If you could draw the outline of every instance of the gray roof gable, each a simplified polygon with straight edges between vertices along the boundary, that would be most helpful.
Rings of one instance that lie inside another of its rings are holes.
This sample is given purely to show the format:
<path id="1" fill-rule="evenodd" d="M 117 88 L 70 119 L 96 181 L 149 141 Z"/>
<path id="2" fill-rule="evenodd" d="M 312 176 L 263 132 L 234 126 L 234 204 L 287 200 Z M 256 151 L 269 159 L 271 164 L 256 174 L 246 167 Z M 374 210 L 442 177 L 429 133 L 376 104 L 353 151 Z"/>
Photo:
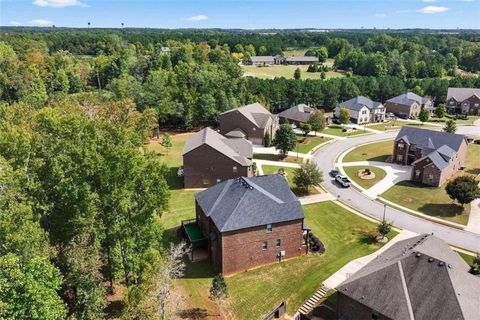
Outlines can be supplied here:
<path id="1" fill-rule="evenodd" d="M 277 117 L 272 114 L 263 106 L 259 103 L 254 103 L 237 108 L 223 112 L 222 115 L 235 112 L 238 112 L 259 128 L 264 129 L 268 124 L 268 120 Z"/>
<path id="2" fill-rule="evenodd" d="M 459 102 L 463 101 L 475 95 L 480 98 L 480 88 L 457 88 L 449 87 L 447 93 L 447 100 L 451 99 L 452 98 Z"/>
<path id="3" fill-rule="evenodd" d="M 403 139 L 410 144 L 415 144 L 418 148 L 423 149 L 438 149 L 444 145 L 448 146 L 451 149 L 456 152 L 458 152 L 462 144 L 465 140 L 465 136 L 463 135 L 456 134 L 439 131 L 418 128 L 407 126 L 403 126 L 399 132 L 395 140 Z"/>
<path id="4" fill-rule="evenodd" d="M 408 92 L 392 98 L 385 102 L 389 102 L 403 105 L 407 105 L 409 106 L 416 102 L 421 105 L 426 103 L 430 100 L 426 97 L 422 97 L 416 94 L 411 92 Z"/>
<path id="5" fill-rule="evenodd" d="M 253 148 L 252 143 L 244 139 L 230 139 L 236 141 L 231 141 L 210 128 L 207 127 L 194 134 L 187 139 L 182 154 L 182 156 L 203 145 L 207 145 L 243 166 L 252 166 L 252 161 L 248 158 L 252 158 Z"/>
<path id="6" fill-rule="evenodd" d="M 370 99 L 366 97 L 362 96 L 358 96 L 356 97 L 346 101 L 339 104 L 340 107 L 343 107 L 348 109 L 357 111 L 361 110 L 364 106 L 368 108 L 369 109 L 381 108 L 384 106 L 379 102 L 373 101 Z"/>
<path id="7" fill-rule="evenodd" d="M 300 104 L 285 110 L 278 114 L 279 117 L 284 117 L 284 118 L 305 123 L 308 122 L 314 110 L 314 109 L 304 104 Z"/>
<path id="8" fill-rule="evenodd" d="M 468 273 L 469 267 L 445 242 L 431 235 L 425 234 L 398 242 L 342 283 L 336 290 L 350 297 L 393 319 L 411 319 L 409 309 L 411 310 L 415 319 L 473 319 L 478 316 L 478 297 L 475 293 L 480 291 L 480 278 Z"/>
<path id="9" fill-rule="evenodd" d="M 225 232 L 276 223 L 296 220 L 304 218 L 304 213 L 299 201 L 291 191 L 285 179 L 281 176 L 277 174 L 272 175 L 252 177 L 244 177 L 227 180 L 196 194 L 195 198 L 205 214 L 210 217 L 220 232 Z"/>

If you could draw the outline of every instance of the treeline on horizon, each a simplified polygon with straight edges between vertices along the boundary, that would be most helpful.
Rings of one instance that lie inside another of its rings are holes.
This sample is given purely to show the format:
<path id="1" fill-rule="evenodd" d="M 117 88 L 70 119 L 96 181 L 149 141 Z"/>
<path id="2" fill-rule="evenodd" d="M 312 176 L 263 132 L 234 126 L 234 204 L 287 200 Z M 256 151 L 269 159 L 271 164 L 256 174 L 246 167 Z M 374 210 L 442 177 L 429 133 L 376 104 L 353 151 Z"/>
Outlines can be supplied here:
<path id="1" fill-rule="evenodd" d="M 166 177 L 171 174 L 157 156 L 142 148 L 158 126 L 185 129 L 217 124 L 219 113 L 257 100 L 274 111 L 302 102 L 330 111 L 339 102 L 361 94 L 380 101 L 409 90 L 432 96 L 437 104 L 444 101 L 448 86 L 480 87 L 479 76 L 457 76 L 456 65 L 464 68 L 479 59 L 479 45 L 474 36 L 404 35 L 337 33 L 333 34 L 285 33 L 268 35 L 206 31 L 127 31 L 81 30 L 65 31 L 29 29 L 18 33 L 2 27 L 0 42 L 0 319 L 106 319 L 107 296 L 118 284 L 127 288 L 121 318 L 126 319 L 147 319 L 158 316 L 158 307 L 168 298 L 158 293 L 158 283 L 163 288 L 169 281 L 165 271 L 168 236 L 159 218 L 168 208 L 169 190 Z M 324 80 L 289 80 L 282 78 L 263 80 L 243 76 L 239 61 L 255 54 L 270 54 L 293 46 L 309 47 L 313 53 L 322 52 L 334 60 L 337 66 L 350 64 L 347 77 Z M 439 77 L 451 72 L 451 79 Z"/>

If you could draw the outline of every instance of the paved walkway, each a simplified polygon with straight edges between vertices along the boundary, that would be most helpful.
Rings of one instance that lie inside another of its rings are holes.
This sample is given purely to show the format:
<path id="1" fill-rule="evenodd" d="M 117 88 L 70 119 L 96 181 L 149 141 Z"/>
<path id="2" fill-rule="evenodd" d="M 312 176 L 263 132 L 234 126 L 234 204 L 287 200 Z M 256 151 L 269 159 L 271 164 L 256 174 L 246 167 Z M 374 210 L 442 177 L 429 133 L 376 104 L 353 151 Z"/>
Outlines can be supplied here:
<path id="1" fill-rule="evenodd" d="M 275 147 L 268 147 L 254 146 L 253 149 L 253 153 L 262 154 L 271 154 L 276 155 L 280 154 L 279 150 L 276 150 Z M 305 159 L 310 159 L 312 155 L 310 153 L 306 154 L 302 153 L 298 153 L 293 151 L 290 151 L 286 154 L 291 157 L 297 157 Z"/>
<path id="2" fill-rule="evenodd" d="M 380 181 L 370 188 L 369 189 L 365 189 L 357 184 L 353 180 L 352 183 L 371 199 L 375 199 L 381 194 L 392 187 L 400 181 L 409 180 L 411 176 L 412 166 L 400 166 L 402 165 L 373 161 L 357 161 L 355 162 L 345 162 L 336 164 L 339 168 L 341 172 L 345 175 L 343 167 L 350 166 L 374 166 L 382 169 L 386 172 L 386 176 Z"/>
<path id="3" fill-rule="evenodd" d="M 475 199 L 475 200 L 471 202 L 471 209 L 468 222 L 466 228 L 465 226 L 465 230 L 477 233 L 480 233 L 480 199 Z"/>
<path id="4" fill-rule="evenodd" d="M 369 255 L 358 258 L 348 263 L 324 281 L 323 285 L 331 289 L 334 289 L 350 276 L 362 268 L 371 261 L 381 254 L 390 247 L 394 244 L 398 242 L 417 235 L 416 233 L 405 230 L 402 230 L 397 236 L 392 239 L 380 249 Z"/>
<path id="5" fill-rule="evenodd" d="M 336 200 L 336 197 L 331 194 L 327 192 L 328 193 L 317 194 L 300 197 L 299 198 L 301 204 L 304 205 L 321 202 L 328 201 Z"/>

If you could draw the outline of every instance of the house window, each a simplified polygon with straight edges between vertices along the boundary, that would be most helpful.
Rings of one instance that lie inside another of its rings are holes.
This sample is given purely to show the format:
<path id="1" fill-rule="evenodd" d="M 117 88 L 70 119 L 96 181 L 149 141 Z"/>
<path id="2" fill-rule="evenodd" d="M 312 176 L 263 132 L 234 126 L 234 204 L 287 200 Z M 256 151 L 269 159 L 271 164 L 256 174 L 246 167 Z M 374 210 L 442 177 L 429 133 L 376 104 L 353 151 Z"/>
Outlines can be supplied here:
<path id="1" fill-rule="evenodd" d="M 418 179 L 420 177 L 421 171 L 420 170 L 416 170 L 415 173 L 416 178 Z"/>
<path id="2" fill-rule="evenodd" d="M 379 318 L 378 314 L 374 313 L 373 312 L 371 319 L 374 320 L 378 320 Z"/>
<path id="3" fill-rule="evenodd" d="M 281 245 L 281 239 L 277 239 L 276 242 L 276 247 L 280 247 Z"/>
<path id="4" fill-rule="evenodd" d="M 267 224 L 266 229 L 267 232 L 272 232 L 273 228 L 272 224 Z"/>
<path id="5" fill-rule="evenodd" d="M 262 250 L 267 250 L 268 246 L 268 245 L 267 241 L 263 241 L 261 246 Z"/>
<path id="6" fill-rule="evenodd" d="M 403 161 L 403 155 L 397 155 L 397 161 L 401 161 L 399 162 Z"/>
<path id="7" fill-rule="evenodd" d="M 397 145 L 399 149 L 403 149 L 404 148 L 404 144 L 402 143 L 398 143 Z"/>
<path id="8" fill-rule="evenodd" d="M 233 173 L 237 173 L 237 166 L 233 166 Z"/>
<path id="9" fill-rule="evenodd" d="M 367 114 L 367 112 L 368 111 L 364 110 L 362 112 L 363 115 Z"/>
<path id="10" fill-rule="evenodd" d="M 216 179 L 216 182 L 217 184 L 221 182 L 221 179 Z"/>
<path id="11" fill-rule="evenodd" d="M 204 185 L 208 185 L 209 184 L 209 180 L 205 178 L 204 178 L 202 182 L 203 182 Z"/>
<path id="12" fill-rule="evenodd" d="M 429 174 L 429 177 L 430 181 L 433 181 L 434 177 L 433 174 Z"/>
<path id="13" fill-rule="evenodd" d="M 415 145 L 411 145 L 410 148 L 411 151 L 415 151 L 416 149 Z"/>

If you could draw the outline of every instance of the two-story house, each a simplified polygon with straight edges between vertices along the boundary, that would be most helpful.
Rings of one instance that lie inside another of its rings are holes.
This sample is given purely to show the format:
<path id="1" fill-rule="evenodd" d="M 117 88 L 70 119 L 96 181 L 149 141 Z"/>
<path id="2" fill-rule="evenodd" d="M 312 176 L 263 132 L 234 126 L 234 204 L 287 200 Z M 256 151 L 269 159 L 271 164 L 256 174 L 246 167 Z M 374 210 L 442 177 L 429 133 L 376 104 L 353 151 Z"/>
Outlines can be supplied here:
<path id="1" fill-rule="evenodd" d="M 195 195 L 196 209 L 196 221 L 191 223 L 195 228 L 184 225 L 189 239 L 200 238 L 189 234 L 189 229 L 196 232 L 200 229 L 207 246 L 209 255 L 216 272 L 227 274 L 243 271 L 262 265 L 306 254 L 308 250 L 307 241 L 308 231 L 304 224 L 304 214 L 303 209 L 297 197 L 291 191 L 284 177 L 277 174 L 263 176 L 243 177 L 224 181 Z"/>
<path id="2" fill-rule="evenodd" d="M 367 97 L 361 96 L 356 97 L 341 103 L 335 108 L 335 116 L 339 118 L 340 109 L 345 108 L 349 110 L 351 122 L 358 124 L 364 124 L 374 122 L 383 122 L 385 119 L 385 108 L 382 103 L 373 101 Z"/>
<path id="3" fill-rule="evenodd" d="M 222 181 L 237 177 L 244 176 L 248 177 L 253 175 L 252 162 L 253 147 L 251 142 L 242 138 L 226 138 L 208 127 L 187 138 L 183 153 L 183 166 L 184 184 L 185 188 L 206 188 Z"/>
<path id="4" fill-rule="evenodd" d="M 385 104 L 386 111 L 393 113 L 397 116 L 401 117 L 406 118 L 418 117 L 422 109 L 426 109 L 432 114 L 434 110 L 433 103 L 428 97 L 422 97 L 412 92 L 408 92 L 401 95 L 392 98 L 386 101 Z"/>
<path id="5" fill-rule="evenodd" d="M 250 141 L 255 145 L 263 145 L 267 131 L 273 140 L 275 134 L 279 127 L 279 120 L 277 116 L 270 113 L 265 107 L 258 103 L 254 103 L 221 113 L 219 118 L 220 124 L 220 133 L 225 136 L 230 137 L 241 137 Z"/>
<path id="6" fill-rule="evenodd" d="M 405 126 L 404 125 L 398 134 L 394 142 L 392 161 L 399 164 L 413 166 L 411 180 L 428 185 L 439 187 L 457 171 L 464 166 L 467 149 L 467 141 L 465 136 L 457 134 Z"/>
<path id="7" fill-rule="evenodd" d="M 476 115 L 480 115 L 480 88 L 448 88 L 447 94 L 446 103 L 449 113 L 464 114 Z"/>

